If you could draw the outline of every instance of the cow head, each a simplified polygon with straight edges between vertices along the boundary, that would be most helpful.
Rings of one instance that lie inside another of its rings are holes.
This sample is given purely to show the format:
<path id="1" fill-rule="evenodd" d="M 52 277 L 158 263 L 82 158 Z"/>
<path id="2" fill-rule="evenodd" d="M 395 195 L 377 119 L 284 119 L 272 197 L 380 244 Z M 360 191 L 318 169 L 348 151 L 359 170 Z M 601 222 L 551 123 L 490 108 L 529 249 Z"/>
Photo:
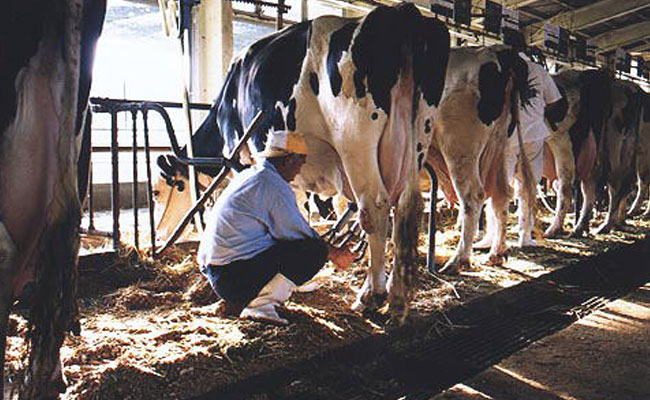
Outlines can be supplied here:
<path id="1" fill-rule="evenodd" d="M 225 79 L 222 89 L 208 115 L 191 138 L 195 157 L 216 157 L 228 154 L 234 147 L 240 137 L 244 135 L 244 128 L 249 125 L 259 111 L 264 111 L 267 117 L 258 131 L 251 137 L 250 144 L 257 150 L 263 149 L 267 129 L 288 129 L 279 104 L 288 104 L 293 87 L 299 75 L 306 49 L 306 43 L 309 33 L 310 22 L 304 22 L 292 26 L 254 42 L 242 55 L 234 60 Z M 157 234 L 159 239 L 166 239 L 191 205 L 187 169 L 170 156 L 162 156 L 157 159 L 164 176 L 156 182 L 154 194 L 158 211 Z M 198 168 L 199 180 L 205 183 L 219 172 L 217 168 Z M 250 150 L 245 145 L 238 156 L 242 164 L 251 164 Z M 181 154 L 186 155 L 185 149 L 181 149 Z"/>
<path id="2" fill-rule="evenodd" d="M 190 209 L 192 205 L 189 187 L 189 180 L 187 174 L 187 169 L 182 167 L 173 156 L 162 155 L 157 158 L 157 163 L 161 170 L 161 176 L 153 182 L 152 191 L 153 199 L 155 203 L 156 227 L 156 239 L 164 241 L 170 236 L 175 228 L 180 222 L 186 212 Z M 186 229 L 183 233 L 181 239 L 185 237 L 190 233 L 191 229 Z"/>

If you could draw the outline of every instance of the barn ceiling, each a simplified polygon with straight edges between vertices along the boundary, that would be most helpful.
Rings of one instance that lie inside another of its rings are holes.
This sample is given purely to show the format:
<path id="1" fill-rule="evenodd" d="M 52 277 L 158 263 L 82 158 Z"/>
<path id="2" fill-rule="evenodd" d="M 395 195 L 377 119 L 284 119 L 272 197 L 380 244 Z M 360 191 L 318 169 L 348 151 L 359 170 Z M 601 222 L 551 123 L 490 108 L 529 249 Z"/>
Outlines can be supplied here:
<path id="1" fill-rule="evenodd" d="M 570 31 L 574 36 L 593 40 L 598 47 L 599 54 L 607 56 L 619 47 L 634 55 L 642 55 L 646 60 L 650 60 L 650 0 L 495 0 L 506 7 L 520 11 L 520 24 L 530 43 L 538 45 L 542 43 L 544 23 L 554 24 Z M 327 0 L 332 2 L 371 6 L 379 4 L 395 4 L 400 0 Z M 484 0 L 472 0 L 472 15 L 481 14 Z M 412 0 L 418 5 L 425 7 L 430 4 L 430 0 Z M 477 25 L 481 23 L 479 18 Z"/>
<path id="2" fill-rule="evenodd" d="M 620 47 L 634 54 L 643 54 L 644 58 L 650 59 L 650 0 L 494 0 L 509 8 L 520 11 L 520 23 L 531 44 L 540 44 L 543 38 L 543 24 L 547 22 L 569 30 L 576 36 L 593 39 L 602 53 L 606 54 Z M 369 9 L 378 4 L 395 4 L 404 0 L 322 0 L 329 3 L 354 10 Z M 472 0 L 472 5 L 479 14 L 485 0 Z M 425 6 L 430 4 L 430 0 L 410 0 L 416 4 Z M 158 0 L 129 0 L 155 5 Z M 223 1 L 221 0 L 202 0 L 206 1 Z M 266 0 L 270 2 L 277 2 L 277 0 Z"/>
<path id="3" fill-rule="evenodd" d="M 650 0 L 492 0 L 500 3 L 504 6 L 519 11 L 520 26 L 528 40 L 529 44 L 541 45 L 544 37 L 544 24 L 549 23 L 569 30 L 574 38 L 590 39 L 598 48 L 597 52 L 602 60 L 610 56 L 620 47 L 634 56 L 641 56 L 650 62 Z M 392 5 L 405 1 L 409 1 L 419 5 L 421 10 L 428 10 L 432 0 L 319 0 L 349 11 L 347 15 L 358 15 L 371 9 L 378 4 Z M 477 17 L 483 13 L 485 0 L 472 0 L 472 27 L 477 31 L 482 31 L 482 18 Z M 128 0 L 138 2 L 155 3 L 158 0 Z M 274 3 L 279 0 L 265 0 Z M 224 1 L 222 0 L 201 0 L 205 1 Z"/>
<path id="4" fill-rule="evenodd" d="M 504 0 L 503 4 L 507 6 L 521 11 L 520 21 L 529 38 L 531 43 L 541 43 L 543 36 L 543 32 L 540 28 L 547 22 L 567 29 L 576 35 L 591 39 L 595 42 L 602 53 L 608 53 L 620 47 L 631 53 L 642 53 L 646 56 L 650 56 L 650 0 Z"/>

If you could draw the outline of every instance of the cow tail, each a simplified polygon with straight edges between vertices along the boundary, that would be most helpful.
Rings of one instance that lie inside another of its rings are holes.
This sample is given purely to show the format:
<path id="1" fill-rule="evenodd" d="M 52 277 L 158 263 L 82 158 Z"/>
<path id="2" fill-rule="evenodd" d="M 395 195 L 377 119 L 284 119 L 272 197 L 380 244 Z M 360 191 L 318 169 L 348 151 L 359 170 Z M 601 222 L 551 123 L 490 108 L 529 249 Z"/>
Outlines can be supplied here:
<path id="1" fill-rule="evenodd" d="M 520 155 L 519 160 L 519 167 L 523 177 L 523 200 L 529 204 L 533 228 L 535 225 L 537 212 L 536 200 L 537 186 L 531 164 L 526 155 L 521 130 L 521 122 L 519 116 L 519 96 L 513 94 L 513 118 L 516 124 L 516 132 Z"/>
<path id="2" fill-rule="evenodd" d="M 420 197 L 418 192 L 417 157 L 416 143 L 417 139 L 414 124 L 417 107 L 416 103 L 419 99 L 419 92 L 415 85 L 413 70 L 413 59 L 407 50 L 403 56 L 403 66 L 397 84 L 406 92 L 410 92 L 412 102 L 402 101 L 396 96 L 391 96 L 391 109 L 396 114 L 407 115 L 411 118 L 397 118 L 393 115 L 392 121 L 402 121 L 401 132 L 408 133 L 406 144 L 403 154 L 401 179 L 406 181 L 398 185 L 399 191 L 391 194 L 391 201 L 398 192 L 395 213 L 393 235 L 395 245 L 395 258 L 393 274 L 393 287 L 390 291 L 389 300 L 391 307 L 391 314 L 396 317 L 399 324 L 403 324 L 408 314 L 416 268 L 417 256 L 418 224 L 421 209 L 419 201 Z M 397 281 L 402 286 L 401 290 L 393 290 Z M 401 294 L 404 298 L 398 299 Z"/>

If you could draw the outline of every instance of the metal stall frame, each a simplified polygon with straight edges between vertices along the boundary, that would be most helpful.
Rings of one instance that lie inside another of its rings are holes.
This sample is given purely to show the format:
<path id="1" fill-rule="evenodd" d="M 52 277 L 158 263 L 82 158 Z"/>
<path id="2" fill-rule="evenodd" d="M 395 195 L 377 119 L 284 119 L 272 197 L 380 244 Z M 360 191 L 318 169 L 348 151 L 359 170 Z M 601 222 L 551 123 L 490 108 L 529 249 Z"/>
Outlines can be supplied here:
<path id="1" fill-rule="evenodd" d="M 248 139 L 262 126 L 266 116 L 263 112 L 259 112 L 228 157 L 191 157 L 183 156 L 170 118 L 165 107 L 182 108 L 182 103 L 100 98 L 90 98 L 91 110 L 95 113 L 107 113 L 111 115 L 111 143 L 110 147 L 112 172 L 111 193 L 111 204 L 113 216 L 113 232 L 101 232 L 94 229 L 93 208 L 92 174 L 88 192 L 89 210 L 89 224 L 87 232 L 112 237 L 114 251 L 118 251 L 121 245 L 120 241 L 119 157 L 117 114 L 121 112 L 131 113 L 132 123 L 132 152 L 134 160 L 132 171 L 133 177 L 132 198 L 134 217 L 134 243 L 136 250 L 140 250 L 139 218 L 138 213 L 139 208 L 137 203 L 138 189 L 137 155 L 140 151 L 137 140 L 137 114 L 141 112 L 143 119 L 144 151 L 146 164 L 148 221 L 150 229 L 151 255 L 154 259 L 173 245 L 199 209 L 201 208 L 232 169 L 239 170 L 241 167 L 237 161 L 239 152 Z M 190 166 L 202 166 L 221 167 L 221 170 L 176 227 L 170 237 L 160 248 L 156 246 L 152 179 L 149 132 L 149 111 L 156 112 L 163 120 L 170 143 L 171 151 L 180 163 Z M 358 223 L 349 223 L 357 208 L 352 202 L 343 216 L 323 237 L 331 245 L 344 246 L 354 242 L 354 252 L 361 252 L 356 261 L 362 259 L 369 246 Z M 435 254 L 436 210 L 438 184 L 434 170 L 429 164 L 424 164 L 431 183 L 428 225 L 428 236 L 427 271 L 435 273 Z M 209 110 L 211 105 L 191 103 L 190 109 Z M 340 231 L 347 226 L 345 233 Z"/>
<path id="2" fill-rule="evenodd" d="M 118 141 L 118 128 L 117 117 L 119 112 L 127 112 L 131 114 L 132 122 L 132 142 L 131 151 L 133 155 L 133 167 L 132 198 L 134 217 L 134 247 L 140 251 L 140 244 L 138 206 L 138 184 L 137 159 L 140 151 L 144 150 L 146 162 L 147 180 L 147 206 L 149 210 L 149 220 L 152 252 L 152 256 L 155 252 L 155 245 L 154 206 L 152 196 L 151 149 L 149 137 L 149 111 L 153 111 L 159 114 L 163 120 L 170 142 L 172 151 L 181 162 L 199 165 L 219 166 L 223 164 L 223 160 L 219 158 L 213 159 L 204 159 L 200 158 L 189 161 L 180 154 L 180 147 L 174 131 L 172 122 L 165 108 L 182 108 L 182 104 L 174 102 L 159 102 L 135 100 L 100 98 L 90 98 L 91 109 L 92 113 L 106 113 L 111 115 L 111 139 L 110 143 L 111 163 L 111 205 L 113 217 L 113 227 L 112 232 L 105 232 L 94 229 L 94 197 L 92 181 L 92 160 L 91 162 L 90 181 L 88 193 L 89 217 L 89 224 L 87 229 L 81 230 L 91 234 L 111 237 L 113 241 L 113 250 L 117 251 L 121 248 L 120 236 L 119 157 L 120 147 Z M 137 116 L 138 112 L 142 113 L 144 132 L 144 149 L 139 149 L 137 138 Z M 212 105 L 206 104 L 191 103 L 189 109 L 200 110 L 209 110 Z"/>

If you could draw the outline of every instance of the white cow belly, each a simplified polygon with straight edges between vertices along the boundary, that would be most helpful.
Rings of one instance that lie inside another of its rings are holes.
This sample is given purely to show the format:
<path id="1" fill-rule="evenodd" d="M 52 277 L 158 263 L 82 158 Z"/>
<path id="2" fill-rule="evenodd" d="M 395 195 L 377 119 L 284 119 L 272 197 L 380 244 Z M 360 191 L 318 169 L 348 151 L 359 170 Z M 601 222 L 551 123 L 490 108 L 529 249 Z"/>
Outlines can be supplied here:
<path id="1" fill-rule="evenodd" d="M 1 169 L 0 208 L 6 228 L 21 252 L 17 261 L 17 267 L 28 261 L 39 237 L 49 218 L 48 209 L 53 200 L 55 183 L 58 175 L 57 153 L 62 126 L 61 101 L 62 81 L 35 72 L 34 64 L 38 64 L 38 55 L 28 70 L 23 70 L 19 76 L 20 86 L 16 116 L 13 122 L 3 134 Z"/>

